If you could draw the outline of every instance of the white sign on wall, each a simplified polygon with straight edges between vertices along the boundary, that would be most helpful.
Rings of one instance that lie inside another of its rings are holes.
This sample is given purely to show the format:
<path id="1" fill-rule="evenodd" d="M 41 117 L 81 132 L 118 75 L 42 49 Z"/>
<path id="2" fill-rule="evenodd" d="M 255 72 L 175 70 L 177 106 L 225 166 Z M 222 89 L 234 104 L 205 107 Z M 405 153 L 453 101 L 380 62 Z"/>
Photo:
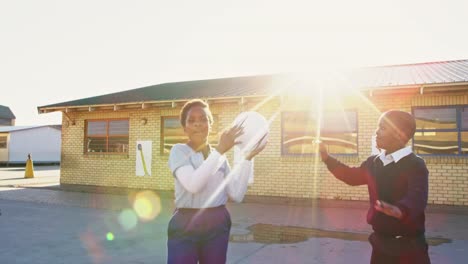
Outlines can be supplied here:
<path id="1" fill-rule="evenodd" d="M 136 144 L 136 175 L 139 176 L 151 176 L 152 153 L 152 141 L 137 141 Z"/>

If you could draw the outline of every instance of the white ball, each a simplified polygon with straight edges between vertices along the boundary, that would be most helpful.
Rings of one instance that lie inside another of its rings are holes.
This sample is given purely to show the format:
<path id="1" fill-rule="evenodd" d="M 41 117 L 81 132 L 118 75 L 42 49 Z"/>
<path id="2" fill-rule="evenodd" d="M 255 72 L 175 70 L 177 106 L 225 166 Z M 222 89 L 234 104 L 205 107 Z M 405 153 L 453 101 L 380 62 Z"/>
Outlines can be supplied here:
<path id="1" fill-rule="evenodd" d="M 269 136 L 269 125 L 267 120 L 260 114 L 256 112 L 250 111 L 241 113 L 234 119 L 234 125 L 241 125 L 243 128 L 243 134 L 238 137 L 236 141 L 242 142 L 236 147 L 239 147 L 241 151 L 246 152 L 252 150 L 257 146 L 262 146 L 266 144 Z"/>

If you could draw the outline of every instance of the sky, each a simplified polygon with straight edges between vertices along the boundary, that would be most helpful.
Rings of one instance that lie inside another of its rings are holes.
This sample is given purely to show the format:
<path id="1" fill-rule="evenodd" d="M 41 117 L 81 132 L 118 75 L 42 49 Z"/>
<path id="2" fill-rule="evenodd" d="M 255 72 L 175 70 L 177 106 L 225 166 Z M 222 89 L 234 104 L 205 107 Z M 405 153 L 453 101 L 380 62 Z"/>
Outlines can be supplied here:
<path id="1" fill-rule="evenodd" d="M 369 0 L 339 1 L 335 0 L 321 1 L 281 1 L 267 0 L 206 1 L 80 0 L 14 0 L 0 0 L 0 105 L 9 106 L 16 116 L 16 125 L 40 125 L 61 123 L 61 113 L 37 114 L 37 107 L 45 105 L 121 91 L 167 82 L 286 72 L 306 72 L 312 68 L 357 67 L 468 59 L 468 34 L 466 34 L 468 1 L 396 0 L 389 1 Z"/>

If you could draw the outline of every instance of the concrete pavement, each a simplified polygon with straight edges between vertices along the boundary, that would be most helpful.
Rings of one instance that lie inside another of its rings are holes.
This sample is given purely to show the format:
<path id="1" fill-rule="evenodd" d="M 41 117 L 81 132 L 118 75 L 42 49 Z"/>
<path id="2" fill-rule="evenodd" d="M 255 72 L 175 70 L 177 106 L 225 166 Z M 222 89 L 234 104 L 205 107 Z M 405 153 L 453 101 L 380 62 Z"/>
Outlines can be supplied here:
<path id="1" fill-rule="evenodd" d="M 0 186 L 5 187 L 20 187 L 24 186 L 33 187 L 41 187 L 57 185 L 59 184 L 60 171 L 60 167 L 58 165 L 50 166 L 40 166 L 36 165 L 34 168 L 34 178 L 26 179 L 24 178 L 25 172 L 25 166 L 9 167 L 0 167 Z"/>
<path id="2" fill-rule="evenodd" d="M 32 188 L 18 188 L 21 184 L 4 185 L 0 180 L 0 197 L 0 257 L 1 263 L 165 263 L 166 255 L 166 230 L 173 208 L 172 199 L 164 194 L 159 195 L 159 202 L 155 203 L 161 211 L 148 221 L 131 214 L 135 194 L 125 195 L 71 192 L 56 189 Z M 361 202 L 339 201 L 326 202 L 300 206 L 252 203 L 228 204 L 233 224 L 228 253 L 228 263 L 369 263 L 370 247 L 366 240 L 371 228 L 365 223 L 366 205 Z M 427 235 L 431 240 L 430 254 L 433 263 L 465 263 L 468 256 L 468 210 L 464 208 L 452 208 L 430 207 L 427 216 Z"/>

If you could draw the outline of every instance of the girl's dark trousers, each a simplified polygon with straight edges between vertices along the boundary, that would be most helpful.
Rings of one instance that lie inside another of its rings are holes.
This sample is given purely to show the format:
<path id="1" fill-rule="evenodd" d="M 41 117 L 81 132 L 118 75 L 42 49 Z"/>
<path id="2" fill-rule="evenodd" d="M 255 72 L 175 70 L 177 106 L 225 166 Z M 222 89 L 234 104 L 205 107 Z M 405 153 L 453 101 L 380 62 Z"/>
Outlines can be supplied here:
<path id="1" fill-rule="evenodd" d="M 174 213 L 169 223 L 168 230 L 168 240 L 167 244 L 168 248 L 168 264 L 194 264 L 198 263 L 203 264 L 215 264 L 226 263 L 226 257 L 230 231 L 231 225 L 231 219 L 229 213 L 224 205 L 218 207 L 201 209 L 183 208 L 177 208 Z"/>

